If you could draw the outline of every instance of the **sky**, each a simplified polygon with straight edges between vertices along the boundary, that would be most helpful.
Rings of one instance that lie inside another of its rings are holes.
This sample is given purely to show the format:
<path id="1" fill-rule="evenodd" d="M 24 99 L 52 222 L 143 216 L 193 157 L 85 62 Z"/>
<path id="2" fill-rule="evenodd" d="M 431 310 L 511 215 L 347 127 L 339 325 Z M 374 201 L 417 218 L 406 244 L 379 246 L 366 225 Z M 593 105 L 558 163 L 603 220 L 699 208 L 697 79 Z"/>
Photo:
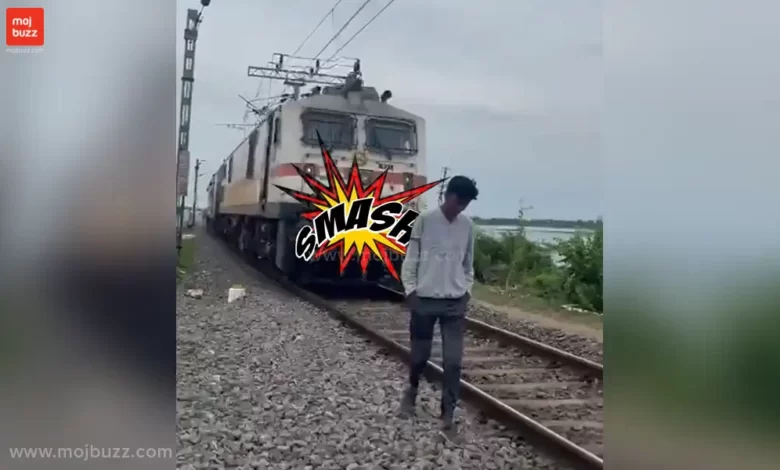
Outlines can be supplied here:
<path id="1" fill-rule="evenodd" d="M 430 180 L 440 176 L 444 166 L 475 179 L 481 194 L 467 212 L 484 217 L 514 217 L 521 202 L 534 208 L 526 214 L 530 218 L 593 219 L 603 213 L 602 193 L 601 126 L 603 101 L 602 0 L 531 0 L 520 2 L 475 2 L 467 0 L 396 1 L 338 55 L 360 58 L 366 85 L 393 92 L 392 104 L 427 119 L 427 174 Z M 245 106 L 238 96 L 255 97 L 262 80 L 246 76 L 247 65 L 266 65 L 275 52 L 292 54 L 336 1 L 304 0 L 277 2 L 266 0 L 216 1 L 205 9 L 196 49 L 190 145 L 191 158 L 204 160 L 198 200 L 205 206 L 205 188 L 211 175 L 244 136 L 242 131 L 217 125 L 224 123 L 243 123 Z M 315 56 L 364 1 L 344 0 L 307 42 L 297 55 Z M 320 56 L 328 58 L 386 4 L 386 0 L 373 0 Z M 178 37 L 181 57 L 186 9 L 200 7 L 195 0 L 179 2 Z M 268 83 L 263 81 L 261 96 L 269 94 Z M 271 94 L 280 94 L 283 85 L 275 84 Z"/>

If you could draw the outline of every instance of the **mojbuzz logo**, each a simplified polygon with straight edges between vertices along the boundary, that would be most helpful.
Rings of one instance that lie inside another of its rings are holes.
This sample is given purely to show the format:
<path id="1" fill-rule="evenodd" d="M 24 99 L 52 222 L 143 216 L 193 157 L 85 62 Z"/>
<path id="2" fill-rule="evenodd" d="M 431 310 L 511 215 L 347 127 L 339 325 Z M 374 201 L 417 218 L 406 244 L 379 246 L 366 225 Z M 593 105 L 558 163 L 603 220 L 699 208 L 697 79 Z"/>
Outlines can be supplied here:
<path id="1" fill-rule="evenodd" d="M 6 8 L 6 45 L 12 47 L 40 47 L 44 45 L 44 8 Z"/>
<path id="2" fill-rule="evenodd" d="M 316 209 L 302 214 L 312 224 L 303 226 L 296 235 L 295 256 L 306 261 L 316 260 L 328 253 L 340 248 L 340 273 L 343 274 L 350 261 L 357 258 L 365 275 L 372 254 L 383 261 L 391 276 L 400 280 L 390 258 L 390 253 L 405 255 L 407 245 L 410 239 L 412 226 L 419 213 L 411 209 L 404 210 L 404 205 L 440 184 L 443 179 L 385 197 L 381 197 L 388 171 L 381 173 L 375 180 L 364 187 L 357 162 L 357 157 L 353 158 L 352 166 L 346 182 L 344 180 L 318 132 L 317 133 L 326 175 L 327 186 L 295 165 L 296 169 L 313 193 L 309 194 L 274 185 L 300 202 Z"/>

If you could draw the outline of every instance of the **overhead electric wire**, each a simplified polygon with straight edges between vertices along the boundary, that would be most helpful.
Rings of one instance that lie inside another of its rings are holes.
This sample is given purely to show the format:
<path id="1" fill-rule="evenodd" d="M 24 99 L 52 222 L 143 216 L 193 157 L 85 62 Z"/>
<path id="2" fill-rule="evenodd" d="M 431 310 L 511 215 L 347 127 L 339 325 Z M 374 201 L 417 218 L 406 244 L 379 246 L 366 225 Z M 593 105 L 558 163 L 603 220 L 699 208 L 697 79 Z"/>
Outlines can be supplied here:
<path id="1" fill-rule="evenodd" d="M 347 46 L 363 31 L 375 20 L 396 0 L 388 0 L 390 1 L 371 18 L 337 50 L 325 61 L 326 63 L 330 61 L 341 51 Z"/>
<path id="2" fill-rule="evenodd" d="M 316 61 L 319 57 L 340 35 L 372 0 L 365 0 L 362 4 L 312 59 L 309 64 L 310 65 Z M 391 0 L 378 12 L 352 36 L 335 52 L 326 60 L 321 62 L 328 63 L 334 59 L 338 53 L 342 50 L 349 44 L 391 5 L 396 0 Z M 343 0 L 337 0 L 333 7 L 326 14 L 309 34 L 302 42 L 291 56 L 295 56 L 324 22 L 333 13 L 335 9 Z M 258 98 L 262 84 L 262 80 L 256 92 L 254 102 Z M 271 87 L 269 82 L 269 99 L 270 101 Z"/>
<path id="3" fill-rule="evenodd" d="M 378 12 L 362 27 L 352 36 L 338 49 L 328 59 L 324 61 L 327 62 L 331 60 L 351 42 L 363 31 L 396 0 L 389 0 L 389 2 Z"/>
<path id="4" fill-rule="evenodd" d="M 324 22 L 328 17 L 332 15 L 335 10 L 344 0 L 337 0 L 335 4 L 331 8 L 323 17 L 320 21 L 308 35 L 300 44 L 294 52 L 289 56 L 296 56 L 296 55 L 308 41 Z M 259 99 L 258 98 L 260 94 L 262 85 L 267 80 L 263 79 L 258 85 L 255 95 L 255 99 Z M 271 92 L 270 88 L 271 84 L 269 82 L 269 97 Z"/>
<path id="5" fill-rule="evenodd" d="M 327 48 L 331 44 L 336 40 L 336 39 L 346 28 L 354 19 L 372 0 L 365 0 L 364 2 L 358 9 L 347 21 L 341 28 L 325 45 L 312 60 L 310 64 L 316 60 Z"/>
<path id="6" fill-rule="evenodd" d="M 365 24 L 354 34 L 338 49 L 324 62 L 330 61 L 334 57 L 340 52 L 348 45 L 363 31 L 396 0 L 389 0 L 389 2 L 380 10 Z"/>
<path id="7" fill-rule="evenodd" d="M 344 0 L 338 0 L 328 12 L 324 16 L 321 20 L 309 34 L 302 42 L 295 51 L 290 55 L 295 56 L 312 36 L 324 22 L 328 17 L 332 15 L 336 8 Z"/>

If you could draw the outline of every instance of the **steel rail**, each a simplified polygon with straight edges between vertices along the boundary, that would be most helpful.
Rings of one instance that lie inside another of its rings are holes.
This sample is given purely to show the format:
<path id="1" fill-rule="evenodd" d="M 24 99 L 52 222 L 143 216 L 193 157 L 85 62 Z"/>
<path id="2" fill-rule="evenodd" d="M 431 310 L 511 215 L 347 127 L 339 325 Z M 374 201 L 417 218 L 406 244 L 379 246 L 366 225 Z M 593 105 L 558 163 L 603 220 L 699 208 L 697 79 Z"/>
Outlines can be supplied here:
<path id="1" fill-rule="evenodd" d="M 461 379 L 461 387 L 464 398 L 495 419 L 518 429 L 520 434 L 535 446 L 547 452 L 551 457 L 564 460 L 577 470 L 603 470 L 603 459 L 576 444 L 465 380 Z M 281 272 L 265 265 L 248 263 L 246 259 L 235 251 L 235 247 L 228 245 L 231 255 L 240 259 L 239 264 L 246 274 L 259 273 L 289 293 L 322 309 L 333 318 L 345 324 L 378 344 L 410 364 L 411 358 L 411 350 L 366 324 L 355 316 L 334 305 L 328 300 L 305 289 L 286 278 Z M 587 360 L 550 346 L 476 320 L 468 320 L 478 329 L 524 345 L 549 353 L 555 357 L 604 372 L 600 364 Z M 430 382 L 441 382 L 443 371 L 441 367 L 428 360 L 424 374 Z M 396 290 L 382 287 L 386 290 L 399 294 Z M 252 265 L 253 271 L 245 270 Z"/>
<path id="2" fill-rule="evenodd" d="M 523 348 L 532 349 L 552 359 L 560 360 L 569 364 L 588 371 L 599 379 L 603 379 L 603 365 L 535 340 L 481 321 L 466 317 L 467 326 L 472 330 L 496 337 L 511 345 Z M 383 285 L 379 285 L 380 288 L 402 298 L 403 294 L 395 289 Z"/>
<path id="3" fill-rule="evenodd" d="M 470 383 L 461 379 L 461 387 L 465 397 L 484 410 L 489 411 L 491 415 L 499 420 L 521 428 L 526 431 L 525 435 L 538 446 L 552 450 L 554 455 L 564 455 L 569 463 L 579 469 L 603 469 L 603 460 L 589 451 L 581 447 Z M 333 317 L 348 325 L 404 359 L 407 364 L 411 362 L 411 350 L 367 325 L 353 315 L 335 306 L 327 300 L 294 284 L 282 276 L 274 280 L 290 292 L 324 310 Z M 425 370 L 428 380 L 440 382 L 443 372 L 442 368 L 429 360 Z"/>

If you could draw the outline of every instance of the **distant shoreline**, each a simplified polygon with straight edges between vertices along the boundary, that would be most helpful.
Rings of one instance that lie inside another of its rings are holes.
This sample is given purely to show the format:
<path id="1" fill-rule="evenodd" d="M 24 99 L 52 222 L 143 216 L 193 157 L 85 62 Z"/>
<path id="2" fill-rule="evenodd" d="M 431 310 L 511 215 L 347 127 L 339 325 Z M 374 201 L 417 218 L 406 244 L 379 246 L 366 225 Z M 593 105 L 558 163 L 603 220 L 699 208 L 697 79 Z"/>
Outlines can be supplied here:
<path id="1" fill-rule="evenodd" d="M 486 218 L 474 217 L 473 220 L 476 224 L 483 226 L 501 226 L 517 228 L 521 227 L 534 228 L 562 229 L 575 230 L 596 230 L 604 225 L 601 220 L 595 221 L 578 220 L 574 221 L 568 220 L 544 219 L 533 219 L 525 220 L 521 222 L 516 219 L 504 218 Z"/>

